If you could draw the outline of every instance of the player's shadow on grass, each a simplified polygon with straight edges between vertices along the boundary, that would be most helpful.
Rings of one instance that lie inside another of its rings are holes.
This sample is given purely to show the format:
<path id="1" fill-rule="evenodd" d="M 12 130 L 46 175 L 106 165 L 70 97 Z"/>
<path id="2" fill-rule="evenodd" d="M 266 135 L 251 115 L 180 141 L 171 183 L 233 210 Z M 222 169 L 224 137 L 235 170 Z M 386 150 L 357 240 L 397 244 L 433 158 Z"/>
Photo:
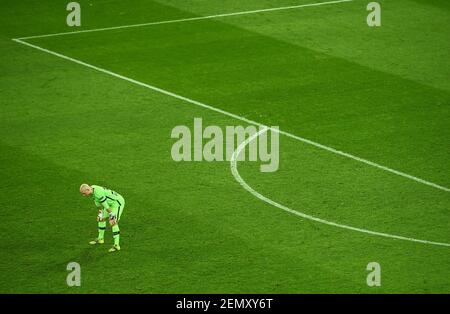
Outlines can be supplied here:
<path id="1" fill-rule="evenodd" d="M 77 260 L 79 260 L 79 264 L 82 266 L 83 265 L 87 265 L 94 262 L 97 262 L 102 259 L 111 254 L 112 253 L 108 253 L 108 249 L 109 247 L 105 245 L 100 245 L 102 246 L 94 247 L 88 247 L 84 249 L 82 249 L 80 255 L 77 257 L 73 257 Z"/>

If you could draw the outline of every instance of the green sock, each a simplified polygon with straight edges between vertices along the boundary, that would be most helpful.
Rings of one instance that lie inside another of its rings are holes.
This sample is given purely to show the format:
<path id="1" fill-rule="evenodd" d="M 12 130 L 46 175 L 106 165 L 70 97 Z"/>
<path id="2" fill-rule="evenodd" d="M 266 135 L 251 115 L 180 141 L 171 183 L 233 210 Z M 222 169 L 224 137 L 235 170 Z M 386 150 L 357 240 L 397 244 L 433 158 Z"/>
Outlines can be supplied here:
<path id="1" fill-rule="evenodd" d="M 114 241 L 114 245 L 119 245 L 120 239 L 120 230 L 118 224 L 117 224 L 112 227 Z"/>
<path id="2" fill-rule="evenodd" d="M 104 239 L 104 235 L 106 227 L 106 221 L 101 221 L 99 222 L 98 223 L 98 239 Z"/>

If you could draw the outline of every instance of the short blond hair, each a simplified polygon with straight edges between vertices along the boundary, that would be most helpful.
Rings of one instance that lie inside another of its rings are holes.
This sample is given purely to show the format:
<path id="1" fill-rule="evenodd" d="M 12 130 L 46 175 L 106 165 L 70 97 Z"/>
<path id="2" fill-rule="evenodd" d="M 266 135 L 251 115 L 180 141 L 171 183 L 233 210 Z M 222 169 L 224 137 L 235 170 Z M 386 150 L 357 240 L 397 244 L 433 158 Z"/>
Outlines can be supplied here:
<path id="1" fill-rule="evenodd" d="M 87 189 L 88 188 L 90 188 L 89 184 L 84 183 L 80 185 L 80 192 Z"/>

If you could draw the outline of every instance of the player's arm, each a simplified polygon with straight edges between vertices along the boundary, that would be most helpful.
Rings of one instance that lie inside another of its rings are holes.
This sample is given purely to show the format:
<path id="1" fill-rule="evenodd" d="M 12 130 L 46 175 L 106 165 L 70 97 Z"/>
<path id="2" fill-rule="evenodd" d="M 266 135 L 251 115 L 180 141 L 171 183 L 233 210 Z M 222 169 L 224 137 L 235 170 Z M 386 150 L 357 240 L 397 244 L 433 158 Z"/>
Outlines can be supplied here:
<path id="1" fill-rule="evenodd" d="M 114 214 L 112 212 L 112 208 L 110 208 L 109 203 L 108 205 L 107 200 L 105 196 L 104 200 L 100 200 L 101 206 L 102 204 L 102 209 L 105 209 L 108 213 L 111 220 L 112 216 L 114 216 Z"/>
<path id="2" fill-rule="evenodd" d="M 103 209 L 102 205 L 98 202 L 96 201 L 98 200 L 94 200 L 95 204 L 96 207 L 98 211 L 97 220 L 98 221 L 102 221 L 104 219 L 103 214 Z"/>
<path id="3" fill-rule="evenodd" d="M 114 225 L 116 222 L 116 218 L 114 214 L 112 212 L 112 208 L 110 208 L 109 204 L 108 204 L 106 195 L 104 191 L 105 190 L 98 190 L 98 194 L 95 195 L 98 200 L 97 204 L 98 203 L 100 204 L 102 209 L 104 209 L 108 212 L 109 216 L 109 220 L 111 225 Z"/>
<path id="4" fill-rule="evenodd" d="M 111 226 L 114 226 L 116 223 L 116 218 L 112 211 L 112 209 L 107 202 L 106 196 L 105 198 L 104 196 L 104 200 L 100 200 L 100 202 L 105 210 L 108 212 L 109 216 L 109 221 Z"/>

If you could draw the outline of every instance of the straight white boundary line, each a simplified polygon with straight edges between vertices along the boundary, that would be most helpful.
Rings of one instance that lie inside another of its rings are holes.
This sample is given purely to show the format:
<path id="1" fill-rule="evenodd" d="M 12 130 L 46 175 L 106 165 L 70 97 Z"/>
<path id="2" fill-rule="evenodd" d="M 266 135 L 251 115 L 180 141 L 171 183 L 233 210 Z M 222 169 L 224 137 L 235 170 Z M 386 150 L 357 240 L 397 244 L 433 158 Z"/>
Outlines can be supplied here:
<path id="1" fill-rule="evenodd" d="M 97 71 L 120 79 L 149 89 L 157 92 L 186 102 L 228 116 L 255 126 L 264 127 L 299 141 L 333 153 L 345 157 L 355 160 L 368 165 L 391 173 L 417 182 L 446 192 L 450 192 L 450 188 L 445 187 L 425 180 L 387 167 L 365 159 L 335 149 L 293 134 L 273 128 L 268 127 L 252 120 L 246 118 L 191 99 L 154 86 L 133 79 L 113 72 L 87 63 L 67 56 L 41 47 L 18 39 L 13 39 L 13 41 L 66 60 L 79 64 Z"/>
<path id="2" fill-rule="evenodd" d="M 268 198 L 256 191 L 246 183 L 246 182 L 240 175 L 237 168 L 237 158 L 245 147 L 247 145 L 261 134 L 271 129 L 266 127 L 256 133 L 240 144 L 236 150 L 234 151 L 230 160 L 230 166 L 232 174 L 238 183 L 246 190 L 252 194 L 252 195 L 266 203 L 290 213 L 309 220 L 328 225 L 340 228 L 354 231 L 367 234 L 400 240 L 440 246 L 450 247 L 450 243 L 444 243 L 424 240 L 412 238 L 390 234 L 378 232 L 336 223 L 315 217 L 298 211 L 278 203 Z"/>
<path id="3" fill-rule="evenodd" d="M 195 17 L 171 20 L 160 21 L 136 24 L 118 26 L 92 29 L 77 31 L 57 33 L 48 34 L 31 36 L 16 38 L 17 39 L 22 40 L 38 38 L 50 37 L 68 35 L 82 33 L 98 32 L 103 31 L 122 29 L 164 24 L 185 22 L 218 18 L 259 13 L 287 10 L 309 7 L 318 6 L 348 2 L 352 2 L 355 0 L 337 0 L 333 1 L 314 3 L 280 7 L 237 12 Z"/>

